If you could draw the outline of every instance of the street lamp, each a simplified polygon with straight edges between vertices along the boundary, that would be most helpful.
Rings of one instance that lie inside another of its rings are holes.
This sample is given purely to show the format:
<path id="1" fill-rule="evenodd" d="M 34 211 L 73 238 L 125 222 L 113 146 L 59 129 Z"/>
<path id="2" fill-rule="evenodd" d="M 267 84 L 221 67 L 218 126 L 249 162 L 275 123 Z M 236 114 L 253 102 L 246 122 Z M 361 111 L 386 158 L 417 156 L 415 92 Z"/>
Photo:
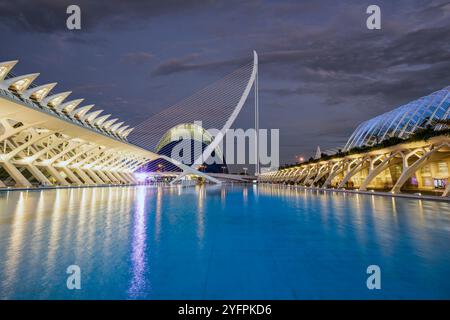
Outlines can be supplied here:
<path id="1" fill-rule="evenodd" d="M 248 168 L 246 167 L 243 168 L 244 172 L 244 175 L 247 175 L 247 172 Z"/>
<path id="2" fill-rule="evenodd" d="M 225 174 L 225 172 L 226 166 L 223 166 L 221 167 L 223 171 L 223 174 Z"/>

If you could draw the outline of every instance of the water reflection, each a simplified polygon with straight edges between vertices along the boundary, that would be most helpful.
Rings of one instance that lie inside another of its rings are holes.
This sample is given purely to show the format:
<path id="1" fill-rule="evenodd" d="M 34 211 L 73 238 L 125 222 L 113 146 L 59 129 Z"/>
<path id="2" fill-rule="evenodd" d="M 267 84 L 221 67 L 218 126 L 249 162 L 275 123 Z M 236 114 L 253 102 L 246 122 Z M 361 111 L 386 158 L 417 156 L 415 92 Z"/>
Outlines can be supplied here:
<path id="1" fill-rule="evenodd" d="M 0 193 L 0 298 L 189 298 L 191 293 L 197 298 L 233 298 L 232 292 L 242 294 L 246 298 L 258 298 L 247 293 L 267 293 L 266 298 L 292 298 L 292 292 L 298 297 L 310 298 L 318 295 L 333 298 L 333 293 L 344 287 L 359 293 L 361 268 L 369 263 L 379 263 L 391 276 L 391 288 L 386 288 L 387 295 L 414 298 L 413 293 L 421 293 L 423 297 L 450 297 L 450 288 L 442 280 L 450 266 L 450 207 L 448 203 L 341 193 L 277 186 L 236 186 L 215 188 L 202 187 L 192 188 L 111 187 Z M 72 264 L 79 264 L 86 279 L 83 283 L 84 290 L 77 295 L 65 289 L 66 267 Z"/>
<path id="2" fill-rule="evenodd" d="M 373 195 L 365 195 L 349 193 L 329 192 L 291 187 L 272 185 L 260 185 L 259 194 L 271 197 L 275 196 L 289 203 L 295 199 L 296 207 L 301 212 L 315 213 L 323 228 L 333 233 L 338 233 L 340 238 L 349 238 L 354 237 L 363 251 L 369 244 L 378 243 L 371 249 L 385 256 L 392 255 L 398 245 L 415 246 L 416 250 L 433 250 L 433 237 L 429 236 L 430 226 L 435 226 L 443 217 L 434 213 L 450 212 L 450 203 L 388 197 L 384 197 Z M 399 236 L 398 233 L 407 231 L 416 233 L 414 237 Z M 444 224 L 450 223 L 449 218 L 444 218 Z M 414 238 L 414 243 L 408 243 L 412 238 Z M 298 201 L 300 194 L 302 201 Z"/>
<path id="3" fill-rule="evenodd" d="M 134 227 L 132 245 L 132 279 L 129 293 L 132 298 L 138 298 L 145 288 L 145 279 L 144 274 L 146 263 L 145 259 L 146 237 L 146 214 L 145 210 L 146 192 L 145 187 L 140 187 L 137 192 L 136 207 L 134 215 Z"/>
<path id="4" fill-rule="evenodd" d="M 26 216 L 26 199 L 28 195 L 28 192 L 20 192 L 16 207 L 14 211 L 12 224 L 11 227 L 11 234 L 10 238 L 8 242 L 9 244 L 6 256 L 5 263 L 5 267 L 2 269 L 5 275 L 5 280 L 6 284 L 12 283 L 16 278 L 16 273 L 20 260 L 21 256 L 15 253 L 22 251 L 21 250 L 23 238 L 25 234 L 25 229 L 27 225 L 25 224 Z"/>
<path id="5" fill-rule="evenodd" d="M 198 186 L 197 189 L 198 198 L 197 199 L 197 236 L 201 245 L 203 242 L 204 233 L 205 213 L 205 206 L 206 190 L 204 186 Z"/>

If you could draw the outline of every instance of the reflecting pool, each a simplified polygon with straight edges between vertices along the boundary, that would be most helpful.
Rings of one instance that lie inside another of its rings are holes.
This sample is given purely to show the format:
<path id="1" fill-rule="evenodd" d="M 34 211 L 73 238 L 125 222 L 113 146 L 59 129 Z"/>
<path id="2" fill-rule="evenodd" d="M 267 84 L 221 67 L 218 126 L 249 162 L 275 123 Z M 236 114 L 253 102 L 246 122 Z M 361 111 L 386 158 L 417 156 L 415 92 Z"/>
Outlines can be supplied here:
<path id="1" fill-rule="evenodd" d="M 298 190 L 274 186 L 234 186 L 183 188 L 140 187 L 60 189 L 22 192 L 0 192 L 0 299 L 286 299 L 383 299 L 450 298 L 450 203 L 364 195 Z M 66 268 L 77 264 L 81 270 L 81 290 L 68 290 Z M 381 269 L 381 290 L 367 290 L 368 265 L 378 265 Z"/>

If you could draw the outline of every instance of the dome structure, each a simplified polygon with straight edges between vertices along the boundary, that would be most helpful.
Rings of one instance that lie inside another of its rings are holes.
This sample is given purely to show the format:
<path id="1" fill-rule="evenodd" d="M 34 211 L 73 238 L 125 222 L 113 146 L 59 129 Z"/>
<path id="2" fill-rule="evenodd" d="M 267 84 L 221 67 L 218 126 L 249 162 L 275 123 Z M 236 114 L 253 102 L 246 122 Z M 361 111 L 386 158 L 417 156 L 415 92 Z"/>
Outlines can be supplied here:
<path id="1" fill-rule="evenodd" d="M 346 151 L 356 147 L 371 146 L 393 137 L 405 139 L 418 130 L 433 124 L 437 120 L 445 120 L 450 119 L 450 96 L 449 94 L 450 86 L 406 104 L 388 112 L 366 121 L 359 125 L 350 137 L 343 150 Z"/>

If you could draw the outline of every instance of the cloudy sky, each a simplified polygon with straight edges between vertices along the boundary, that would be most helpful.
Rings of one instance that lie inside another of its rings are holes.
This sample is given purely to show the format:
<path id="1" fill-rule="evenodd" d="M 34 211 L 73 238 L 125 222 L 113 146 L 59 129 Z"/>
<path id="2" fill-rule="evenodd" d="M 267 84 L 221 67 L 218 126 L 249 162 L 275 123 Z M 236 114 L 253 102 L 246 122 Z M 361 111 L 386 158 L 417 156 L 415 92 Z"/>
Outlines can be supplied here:
<path id="1" fill-rule="evenodd" d="M 72 98 L 85 98 L 87 103 L 93 103 L 134 125 L 229 73 L 251 59 L 252 49 L 258 50 L 260 59 L 259 74 L 261 127 L 280 129 L 281 163 L 293 162 L 296 155 L 310 156 L 319 144 L 323 150 L 343 145 L 358 123 L 414 99 L 450 85 L 450 2 L 445 0 L 407 1 L 331 1 L 324 0 L 304 1 L 225 0 L 103 1 L 56 0 L 10 1 L 0 0 L 0 60 L 20 59 L 20 63 L 14 68 L 15 73 L 41 72 L 38 83 L 58 81 L 58 91 L 73 90 Z M 69 4 L 79 4 L 82 12 L 82 31 L 66 30 L 66 9 Z M 380 5 L 382 14 L 382 30 L 366 29 L 366 8 L 372 4 Z M 244 128 L 250 123 L 251 107 L 251 102 L 235 124 Z"/>

